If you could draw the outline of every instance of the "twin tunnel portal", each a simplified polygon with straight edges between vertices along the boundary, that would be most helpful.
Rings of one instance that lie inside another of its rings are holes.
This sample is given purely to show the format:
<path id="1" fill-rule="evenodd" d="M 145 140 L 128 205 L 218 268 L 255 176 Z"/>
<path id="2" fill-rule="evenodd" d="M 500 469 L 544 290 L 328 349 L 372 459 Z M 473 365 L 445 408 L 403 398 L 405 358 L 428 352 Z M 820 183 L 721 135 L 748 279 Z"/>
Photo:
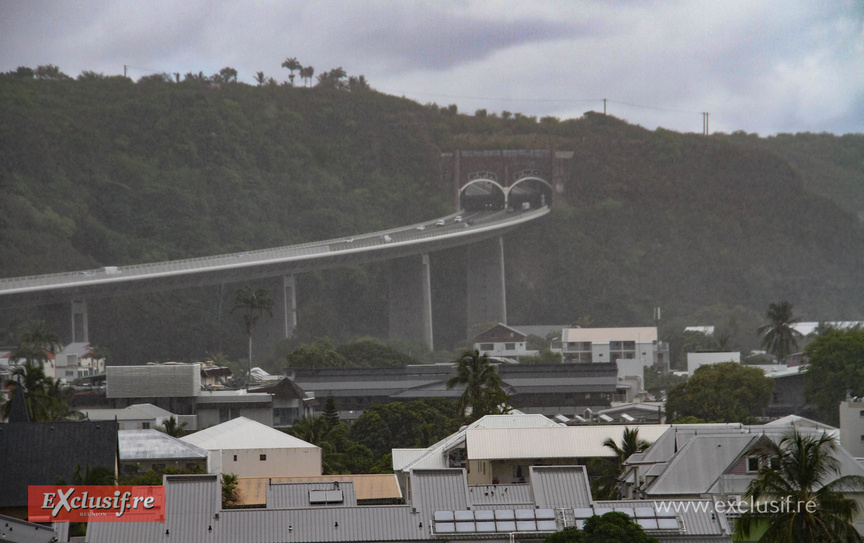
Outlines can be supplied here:
<path id="1" fill-rule="evenodd" d="M 27 306 L 52 303 L 67 303 L 71 305 L 70 336 L 63 341 L 89 342 L 87 300 L 162 290 L 244 283 L 269 290 L 274 301 L 273 319 L 263 319 L 254 330 L 256 345 L 267 345 L 292 336 L 297 323 L 297 274 L 384 261 L 389 261 L 389 337 L 421 341 L 434 350 L 433 315 L 433 296 L 430 254 L 463 246 L 465 258 L 465 292 L 440 294 L 449 305 L 455 296 L 464 299 L 466 327 L 487 322 L 507 322 L 503 234 L 547 214 L 554 194 L 561 191 L 573 153 L 547 150 L 524 151 L 466 151 L 442 154 L 442 174 L 455 188 L 458 213 L 393 229 L 298 245 L 208 257 L 129 266 L 109 266 L 98 269 L 0 280 L 0 307 Z"/>

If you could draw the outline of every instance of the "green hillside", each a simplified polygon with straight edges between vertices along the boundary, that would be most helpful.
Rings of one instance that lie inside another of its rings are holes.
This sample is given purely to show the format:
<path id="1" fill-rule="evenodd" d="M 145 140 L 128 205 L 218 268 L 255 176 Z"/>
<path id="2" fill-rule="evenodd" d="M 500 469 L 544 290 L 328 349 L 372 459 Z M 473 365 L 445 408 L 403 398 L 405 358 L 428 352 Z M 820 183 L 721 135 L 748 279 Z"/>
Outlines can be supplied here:
<path id="1" fill-rule="evenodd" d="M 864 208 L 864 136 L 799 135 L 768 138 L 742 134 L 704 136 L 645 129 L 594 112 L 576 120 L 456 113 L 455 108 L 424 105 L 379 93 L 363 85 L 300 87 L 213 82 L 196 77 L 176 84 L 154 76 L 140 81 L 89 74 L 76 79 L 42 80 L 6 74 L 0 77 L 0 274 L 6 277 L 167 260 L 291 244 L 411 223 L 452 212 L 453 193 L 442 181 L 438 154 L 457 149 L 553 149 L 574 151 L 573 172 L 547 219 L 509 235 L 505 241 L 509 322 L 525 324 L 580 323 L 601 326 L 650 325 L 654 307 L 663 307 L 663 334 L 669 337 L 684 325 L 711 324 L 725 327 L 741 348 L 756 347 L 755 328 L 769 302 L 788 299 L 804 320 L 861 318 L 864 235 L 855 214 Z M 243 329 L 228 312 L 232 291 L 206 288 L 91 302 L 91 343 L 108 348 L 116 363 L 198 359 L 222 351 L 232 358 L 244 357 Z M 387 336 L 386 265 L 374 265 L 299 277 L 300 341 L 323 335 L 339 340 L 365 335 Z M 68 317 L 66 308 L 48 308 L 48 312 L 2 311 L 2 343 L 12 342 L 15 323 L 37 316 L 62 324 Z M 464 337 L 464 324 L 439 307 L 436 319 L 436 344 L 450 349 Z M 461 280 L 454 264 L 463 256 L 455 251 L 437 256 L 436 289 Z"/>

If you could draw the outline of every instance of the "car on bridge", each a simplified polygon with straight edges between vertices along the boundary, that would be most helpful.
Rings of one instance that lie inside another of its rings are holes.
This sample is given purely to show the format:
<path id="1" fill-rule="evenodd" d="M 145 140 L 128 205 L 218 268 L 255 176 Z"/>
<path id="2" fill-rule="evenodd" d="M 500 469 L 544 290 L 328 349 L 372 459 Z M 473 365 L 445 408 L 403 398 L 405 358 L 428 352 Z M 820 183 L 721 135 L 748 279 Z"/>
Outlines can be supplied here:
<path id="1" fill-rule="evenodd" d="M 438 220 L 436 223 L 436 227 L 446 226 L 445 225 L 445 220 L 441 219 L 443 220 Z"/>

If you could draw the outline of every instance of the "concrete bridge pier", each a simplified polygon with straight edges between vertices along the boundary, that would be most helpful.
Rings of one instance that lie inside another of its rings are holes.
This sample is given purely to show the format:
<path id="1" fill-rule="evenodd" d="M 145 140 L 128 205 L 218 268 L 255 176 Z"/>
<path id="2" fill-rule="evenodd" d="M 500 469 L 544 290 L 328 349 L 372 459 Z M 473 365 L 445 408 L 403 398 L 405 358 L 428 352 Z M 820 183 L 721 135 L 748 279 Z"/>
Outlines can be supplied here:
<path id="1" fill-rule="evenodd" d="M 86 300 L 75 300 L 71 302 L 71 329 L 72 343 L 89 343 L 88 313 Z"/>
<path id="2" fill-rule="evenodd" d="M 469 334 L 473 325 L 483 323 L 507 323 L 503 236 L 490 239 L 468 246 L 467 255 L 467 325 Z"/>
<path id="3" fill-rule="evenodd" d="M 265 314 L 253 330 L 253 362 L 258 359 L 258 354 L 263 354 L 278 341 L 292 337 L 297 324 L 296 284 L 294 275 L 288 275 L 268 278 L 257 284 L 253 288 L 266 288 L 274 302 L 272 319 Z"/>
<path id="4" fill-rule="evenodd" d="M 389 337 L 394 338 L 403 338 L 423 341 L 431 351 L 434 347 L 433 340 L 431 286 L 429 257 L 428 253 L 416 256 L 411 256 L 391 261 L 390 268 L 389 303 Z"/>

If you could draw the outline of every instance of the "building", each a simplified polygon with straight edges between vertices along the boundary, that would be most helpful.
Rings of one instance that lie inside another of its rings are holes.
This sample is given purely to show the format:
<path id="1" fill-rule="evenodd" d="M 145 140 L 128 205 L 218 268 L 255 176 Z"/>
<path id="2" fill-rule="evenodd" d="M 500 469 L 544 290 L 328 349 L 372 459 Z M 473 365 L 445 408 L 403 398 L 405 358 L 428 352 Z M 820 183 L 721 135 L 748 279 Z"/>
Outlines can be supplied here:
<path id="1" fill-rule="evenodd" d="M 490 357 L 499 357 L 514 358 L 518 360 L 519 356 L 532 355 L 536 355 L 538 351 L 528 351 L 526 345 L 527 334 L 499 322 L 499 324 L 477 335 L 474 339 L 474 349 L 478 351 L 481 355 L 486 355 Z"/>
<path id="2" fill-rule="evenodd" d="M 224 509 L 220 507 L 220 487 L 218 475 L 165 476 L 165 523 L 95 523 L 90 525 L 87 536 L 88 543 L 139 543 L 174 540 L 190 543 L 234 543 L 238 541 L 288 541 L 292 543 L 369 542 L 389 543 L 470 541 L 505 542 L 538 542 L 567 526 L 582 526 L 587 518 L 614 510 L 628 515 L 649 534 L 663 543 L 730 542 L 731 525 L 722 512 L 714 512 L 705 500 L 673 501 L 666 507 L 643 501 L 592 501 L 587 474 L 583 466 L 539 466 L 530 468 L 529 483 L 512 485 L 470 485 L 464 469 L 411 470 L 409 492 L 402 505 L 360 505 L 352 482 L 269 483 L 267 487 L 265 507 L 250 509 Z"/>
<path id="3" fill-rule="evenodd" d="M 469 484 L 512 484 L 529 482 L 529 467 L 536 465 L 585 465 L 589 458 L 614 457 L 614 452 L 602 444 L 608 438 L 619 444 L 626 426 L 620 425 L 566 426 L 539 415 L 523 414 L 485 416 L 426 449 L 393 449 L 393 469 L 402 484 L 407 482 L 407 473 L 414 469 L 465 468 Z M 629 427 L 639 429 L 641 438 L 650 442 L 659 437 L 669 425 L 632 425 Z"/>
<path id="4" fill-rule="evenodd" d="M 211 391 L 201 390 L 195 399 L 195 405 L 198 428 L 205 428 L 213 426 L 241 417 L 256 421 L 264 425 L 272 427 L 274 420 L 273 395 L 263 392 L 253 393 L 243 389 L 238 390 L 217 390 Z"/>
<path id="5" fill-rule="evenodd" d="M 404 503 L 404 497 L 395 474 L 334 474 L 330 475 L 299 477 L 271 477 L 239 478 L 237 487 L 240 497 L 240 504 L 262 506 L 268 504 L 267 495 L 268 491 L 272 485 L 283 484 L 290 484 L 297 488 L 308 490 L 306 483 L 316 483 L 332 487 L 334 483 L 338 483 L 340 488 L 346 488 L 346 484 L 350 484 L 352 488 L 353 500 L 358 505 L 395 505 Z"/>
<path id="6" fill-rule="evenodd" d="M 310 396 L 290 379 L 281 377 L 277 382 L 249 388 L 249 393 L 266 393 L 272 395 L 272 427 L 277 428 L 288 428 L 298 421 L 313 415 L 314 409 L 319 403 L 315 398 Z"/>
<path id="7" fill-rule="evenodd" d="M 842 446 L 852 454 L 855 458 L 864 458 L 864 399 L 857 397 L 847 397 L 846 401 L 840 402 L 839 409 L 840 439 Z"/>
<path id="8" fill-rule="evenodd" d="M 120 430 L 118 434 L 118 443 L 120 470 L 123 474 L 135 474 L 147 472 L 152 470 L 161 471 L 169 467 L 179 468 L 185 470 L 199 470 L 206 473 L 208 454 L 206 450 L 154 429 L 145 429 L 141 430 Z"/>
<path id="9" fill-rule="evenodd" d="M 584 364 L 610 363 L 617 364 L 619 377 L 638 376 L 644 384 L 644 367 L 654 367 L 668 372 L 669 362 L 668 344 L 658 341 L 657 327 L 638 327 L 636 328 L 567 328 L 561 331 L 562 353 L 565 362 Z"/>
<path id="10" fill-rule="evenodd" d="M 165 421 L 173 417 L 180 423 L 186 423 L 185 429 L 196 430 L 188 425 L 196 420 L 192 417 L 176 416 L 170 412 L 151 404 L 135 404 L 122 409 L 84 409 L 80 411 L 87 420 L 98 421 L 117 420 L 119 430 L 140 430 L 155 429 L 163 425 Z"/>
<path id="11" fill-rule="evenodd" d="M 182 437 L 182 441 L 208 451 L 208 473 L 231 473 L 241 477 L 265 477 L 318 476 L 322 473 L 320 448 L 268 426 L 243 417 L 239 417 L 226 422 Z"/>
<path id="12" fill-rule="evenodd" d="M 64 383 L 69 383 L 76 379 L 101 374 L 105 372 L 105 359 L 96 357 L 89 343 L 71 343 L 65 347 L 55 355 L 55 362 L 56 366 L 55 373 L 57 379 Z"/>
<path id="13" fill-rule="evenodd" d="M 398 401 L 404 402 L 428 398 L 441 398 L 458 399 L 462 392 L 462 388 L 447 389 L 446 383 L 455 374 L 452 364 L 375 368 L 335 368 L 314 369 L 308 368 L 292 370 L 290 378 L 303 390 L 319 399 L 332 393 L 341 419 L 348 421 L 357 419 L 364 410 L 373 405 Z M 601 409 L 609 407 L 612 401 L 624 401 L 628 391 L 619 388 L 615 364 L 592 364 L 562 364 L 540 365 L 502 364 L 497 366 L 504 388 L 510 395 L 512 405 L 518 406 L 521 411 L 549 415 L 582 413 L 586 408 Z"/>

